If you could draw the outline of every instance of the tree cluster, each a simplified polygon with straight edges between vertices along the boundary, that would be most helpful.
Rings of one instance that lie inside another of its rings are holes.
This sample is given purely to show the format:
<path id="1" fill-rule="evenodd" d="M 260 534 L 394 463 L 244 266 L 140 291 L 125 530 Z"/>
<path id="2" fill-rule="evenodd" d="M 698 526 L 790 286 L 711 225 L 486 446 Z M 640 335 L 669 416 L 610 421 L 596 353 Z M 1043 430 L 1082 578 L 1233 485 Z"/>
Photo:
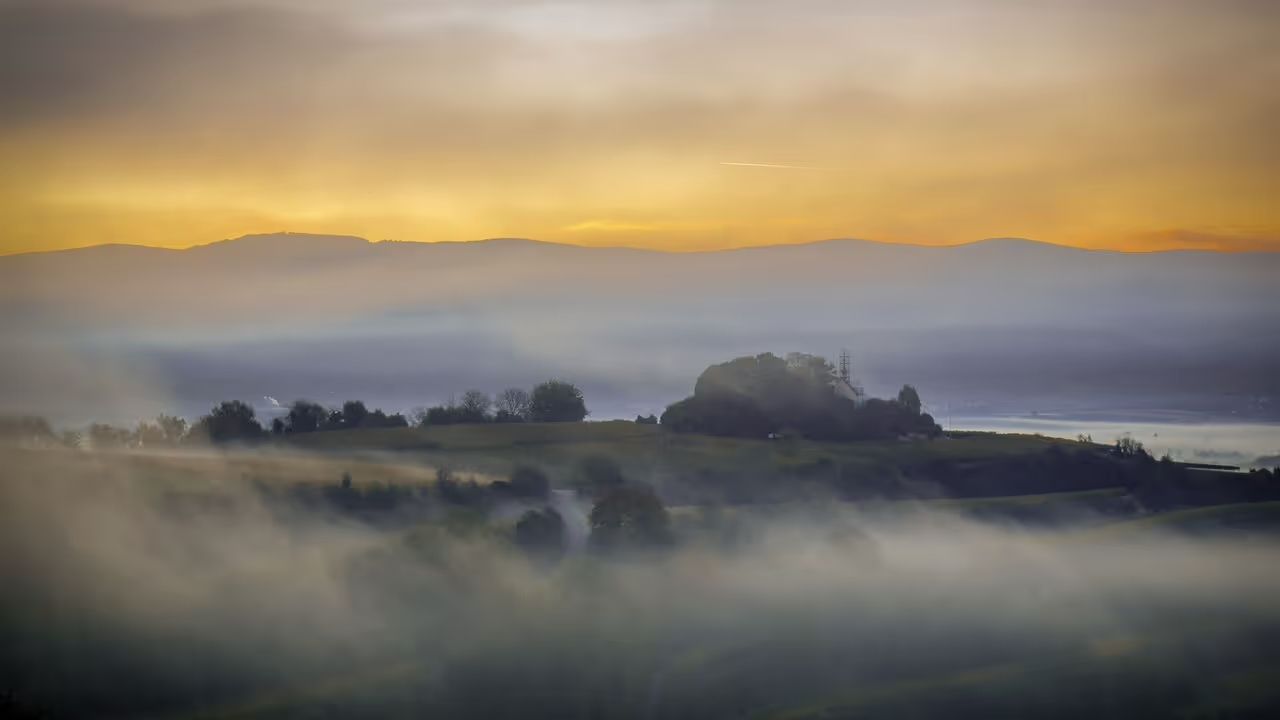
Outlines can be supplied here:
<path id="1" fill-rule="evenodd" d="M 285 417 L 274 419 L 270 428 L 273 434 L 301 433 L 362 428 L 383 428 L 408 427 L 408 420 L 400 413 L 388 414 L 380 409 L 370 411 L 362 401 L 356 400 L 345 401 L 339 409 L 329 409 L 317 403 L 303 399 L 292 402 Z"/>
<path id="2" fill-rule="evenodd" d="M 329 408 L 311 400 L 299 399 L 289 405 L 285 415 L 274 418 L 265 428 L 252 406 L 240 400 L 222 401 L 192 424 L 179 417 L 162 414 L 152 421 L 139 423 L 134 429 L 103 423 L 93 423 L 82 433 L 69 430 L 58 435 L 44 418 L 32 416 L 0 417 L 0 443 L 29 447 L 46 447 L 139 448 L 175 447 L 187 443 L 245 443 L 258 441 L 267 436 L 352 429 L 409 427 L 409 420 L 401 413 L 387 413 L 380 409 L 371 410 L 360 400 L 345 401 L 340 408 Z M 493 398 L 478 390 L 470 390 L 463 394 L 461 402 L 427 409 L 417 419 L 421 425 L 440 425 L 461 423 L 548 422 L 580 422 L 588 413 L 581 390 L 569 382 L 551 380 L 538 385 L 530 392 L 517 388 L 509 388 Z"/>
<path id="3" fill-rule="evenodd" d="M 942 431 L 931 416 L 923 412 L 919 395 L 913 386 L 905 385 L 894 400 L 873 399 L 861 401 L 839 391 L 840 383 L 831 364 L 819 356 L 794 354 L 785 359 L 768 353 L 711 366 L 698 377 L 693 395 L 668 407 L 660 422 L 674 431 L 716 435 L 760 438 L 793 434 L 817 440 L 846 440 L 889 439 L 914 435 L 935 436 Z"/>
<path id="4" fill-rule="evenodd" d="M 87 444 L 94 449 L 125 448 L 154 448 L 178 446 L 186 440 L 189 433 L 187 422 L 183 418 L 162 414 L 154 420 L 142 422 L 132 429 L 101 423 L 95 423 L 89 426 L 84 433 L 71 430 L 56 434 L 45 418 L 30 416 L 0 418 L 0 438 L 6 444 L 37 448 L 63 447 L 80 448 Z"/>
<path id="5" fill-rule="evenodd" d="M 670 519 L 666 508 L 652 487 L 628 480 L 617 462 L 607 456 L 592 455 L 584 458 L 578 463 L 575 479 L 580 489 L 596 498 L 589 516 L 590 530 L 589 543 L 592 549 L 600 551 L 638 550 L 657 548 L 671 543 Z"/>
<path id="6" fill-rule="evenodd" d="M 249 442 L 261 439 L 264 434 L 264 430 L 258 421 L 254 409 L 248 404 L 238 400 L 220 402 L 207 414 L 199 419 L 192 428 L 190 435 L 192 439 L 198 439 L 217 444 L 240 442 Z"/>
<path id="7" fill-rule="evenodd" d="M 1136 458 L 1151 459 L 1142 442 L 1136 440 L 1129 435 L 1124 435 L 1117 438 L 1111 450 L 1112 454 L 1118 457 L 1127 458 Z"/>
<path id="8" fill-rule="evenodd" d="M 581 390 L 571 383 L 558 380 L 549 380 L 534 387 L 531 392 L 518 388 L 508 388 L 493 398 L 479 389 L 466 390 L 458 401 L 431 407 L 419 414 L 418 421 L 423 426 L 459 424 L 542 422 L 580 422 L 589 414 Z"/>
<path id="9" fill-rule="evenodd" d="M 80 441 L 78 436 L 71 443 L 64 443 L 62 438 L 56 435 L 49 423 L 44 418 L 33 416 L 2 416 L 0 420 L 0 441 L 7 445 L 34 448 L 52 447 L 62 444 L 78 446 Z"/>

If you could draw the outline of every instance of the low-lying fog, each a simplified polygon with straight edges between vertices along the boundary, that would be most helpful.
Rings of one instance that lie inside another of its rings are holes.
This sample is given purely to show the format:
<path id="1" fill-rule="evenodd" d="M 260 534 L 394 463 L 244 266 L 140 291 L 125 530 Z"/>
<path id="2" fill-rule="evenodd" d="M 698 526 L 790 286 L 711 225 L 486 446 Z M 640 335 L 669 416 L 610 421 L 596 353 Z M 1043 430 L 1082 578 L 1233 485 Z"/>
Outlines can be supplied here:
<path id="1" fill-rule="evenodd" d="M 1163 253 L 1139 254 L 1092 252 L 1018 241 L 994 241 L 953 248 L 929 248 L 850 241 L 708 253 L 675 254 L 504 241 L 480 243 L 367 243 L 356 238 L 282 235 L 253 237 L 181 251 L 117 247 L 0 258 L 0 412 L 38 414 L 60 423 L 134 422 L 162 411 L 195 417 L 220 400 L 241 399 L 268 413 L 267 395 L 286 402 L 303 397 L 330 404 L 356 398 L 391 412 L 439 403 L 472 387 L 494 392 L 559 376 L 582 387 L 594 419 L 654 414 L 688 394 L 703 368 L 738 356 L 796 350 L 836 358 L 843 347 L 853 354 L 853 373 L 874 396 L 891 396 L 905 383 L 914 384 L 935 416 L 1136 411 L 1182 409 L 1208 419 L 1280 420 L 1279 312 L 1274 280 L 1280 254 Z"/>
<path id="2" fill-rule="evenodd" d="M 725 510 L 699 520 L 702 531 L 655 555 L 617 558 L 578 552 L 553 565 L 527 560 L 490 531 L 450 534 L 440 524 L 393 532 L 314 513 L 281 513 L 247 485 L 231 484 L 184 493 L 172 477 L 55 476 L 6 461 L 0 480 L 1 688 L 20 706 L 47 710 L 51 716 L 116 715 L 498 717 L 737 717 L 761 711 L 874 715 L 1121 717 L 1218 706 L 1232 686 L 1280 663 L 1280 548 L 1266 540 L 1178 535 L 1032 532 L 923 512 L 880 517 L 826 507 L 753 522 Z"/>
<path id="3" fill-rule="evenodd" d="M 1073 439 L 1085 435 L 1100 443 L 1110 443 L 1121 437 L 1128 436 L 1142 443 L 1147 450 L 1158 458 L 1167 454 L 1177 461 L 1233 465 L 1243 467 L 1280 467 L 1280 424 L 1263 423 L 1183 421 L 1179 422 L 1153 422 L 1142 420 L 1089 420 L 1066 417 L 987 416 L 942 418 L 948 430 L 975 430 L 1035 434 Z"/>

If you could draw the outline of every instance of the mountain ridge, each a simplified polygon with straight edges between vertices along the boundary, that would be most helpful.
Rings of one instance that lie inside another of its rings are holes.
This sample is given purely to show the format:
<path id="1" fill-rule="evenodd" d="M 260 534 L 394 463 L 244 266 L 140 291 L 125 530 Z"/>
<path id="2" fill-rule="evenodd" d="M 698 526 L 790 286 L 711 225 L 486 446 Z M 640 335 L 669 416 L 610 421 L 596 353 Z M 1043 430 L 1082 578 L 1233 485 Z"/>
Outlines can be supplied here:
<path id="1" fill-rule="evenodd" d="M 218 399 L 273 397 L 364 398 L 387 407 L 404 407 L 409 396 L 435 400 L 468 387 L 524 386 L 544 377 L 573 377 L 606 417 L 653 412 L 652 399 L 687 395 L 687 380 L 712 362 L 772 348 L 828 353 L 850 346 L 866 387 L 890 393 L 909 381 L 938 402 L 993 411 L 1159 407 L 1225 413 L 1280 407 L 1277 275 L 1280 253 L 1122 253 L 1077 249 L 1006 237 L 957 246 L 919 246 L 849 239 L 694 253 L 571 245 L 510 238 L 456 243 L 370 242 L 359 237 L 268 234 L 181 250 L 122 245 L 0 258 L 0 327 L 6 349 L 0 359 L 0 392 L 10 408 L 73 415 L 86 393 L 102 391 L 133 408 L 154 386 L 157 405 L 201 413 Z"/>
<path id="2" fill-rule="evenodd" d="M 288 231 L 273 233 L 253 233 L 179 248 L 122 242 L 103 243 L 78 247 L 0 254 L 0 263 L 10 258 L 78 254 L 92 252 L 152 251 L 173 253 L 206 252 L 234 248 L 279 246 L 286 243 L 303 250 L 305 245 L 323 245 L 327 248 L 365 248 L 388 246 L 421 248 L 506 247 L 562 248 L 586 251 L 624 251 L 663 255 L 688 255 L 693 256 L 782 250 L 828 246 L 916 248 L 938 251 L 988 248 L 992 247 L 1049 250 L 1055 249 L 1075 252 L 1118 255 L 1179 255 L 1272 256 L 1280 253 L 1261 250 L 1233 252 L 1198 249 L 1170 249 L 1143 251 L 1080 247 L 1020 237 L 992 237 L 952 244 L 911 243 L 847 237 L 827 238 L 791 243 L 778 243 L 692 250 L 675 250 L 624 245 L 587 245 L 533 238 L 507 236 L 466 240 L 423 241 L 391 239 L 373 240 L 355 235 L 295 232 Z"/>

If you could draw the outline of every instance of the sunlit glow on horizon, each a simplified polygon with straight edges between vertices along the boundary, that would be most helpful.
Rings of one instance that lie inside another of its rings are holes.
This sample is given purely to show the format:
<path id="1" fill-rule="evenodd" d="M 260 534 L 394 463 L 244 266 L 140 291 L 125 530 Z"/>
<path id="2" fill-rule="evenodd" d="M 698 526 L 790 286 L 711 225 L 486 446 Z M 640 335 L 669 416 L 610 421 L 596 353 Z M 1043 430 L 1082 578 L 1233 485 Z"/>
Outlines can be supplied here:
<path id="1" fill-rule="evenodd" d="M 0 254 L 118 242 L 181 248 L 253 233 L 287 231 L 360 235 L 372 240 L 453 241 L 517 236 L 573 244 L 699 250 L 851 237 L 935 246 L 1014 236 L 1073 246 L 1138 251 L 1167 249 L 1280 250 L 1280 142 L 1272 128 L 1280 97 L 1280 52 L 1272 40 L 1280 5 L 1243 2 L 940 2 L 791 3 L 731 2 L 590 4 L 515 0 L 491 6 L 267 0 L 173 5 L 155 0 L 20 2 L 0 7 L 0 88 L 7 99 L 0 111 Z"/>

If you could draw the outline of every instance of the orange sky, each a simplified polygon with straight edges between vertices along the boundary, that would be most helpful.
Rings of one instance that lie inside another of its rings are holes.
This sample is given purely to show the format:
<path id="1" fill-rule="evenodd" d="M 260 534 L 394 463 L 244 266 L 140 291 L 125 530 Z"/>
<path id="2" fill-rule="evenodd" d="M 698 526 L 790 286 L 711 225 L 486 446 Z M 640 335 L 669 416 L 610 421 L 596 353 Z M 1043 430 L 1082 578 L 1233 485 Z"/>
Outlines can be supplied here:
<path id="1" fill-rule="evenodd" d="M 254 232 L 293 231 L 353 234 L 375 239 L 458 240 L 500 236 L 685 250 L 849 237 L 937 245 L 1012 235 L 1071 245 L 1139 250 L 1182 247 L 1280 250 L 1280 44 L 1280 3 L 1251 0 L 976 1 L 908 0 L 617 0 L 613 2 L 337 0 L 0 0 L 0 254 L 119 241 L 181 247 Z"/>

